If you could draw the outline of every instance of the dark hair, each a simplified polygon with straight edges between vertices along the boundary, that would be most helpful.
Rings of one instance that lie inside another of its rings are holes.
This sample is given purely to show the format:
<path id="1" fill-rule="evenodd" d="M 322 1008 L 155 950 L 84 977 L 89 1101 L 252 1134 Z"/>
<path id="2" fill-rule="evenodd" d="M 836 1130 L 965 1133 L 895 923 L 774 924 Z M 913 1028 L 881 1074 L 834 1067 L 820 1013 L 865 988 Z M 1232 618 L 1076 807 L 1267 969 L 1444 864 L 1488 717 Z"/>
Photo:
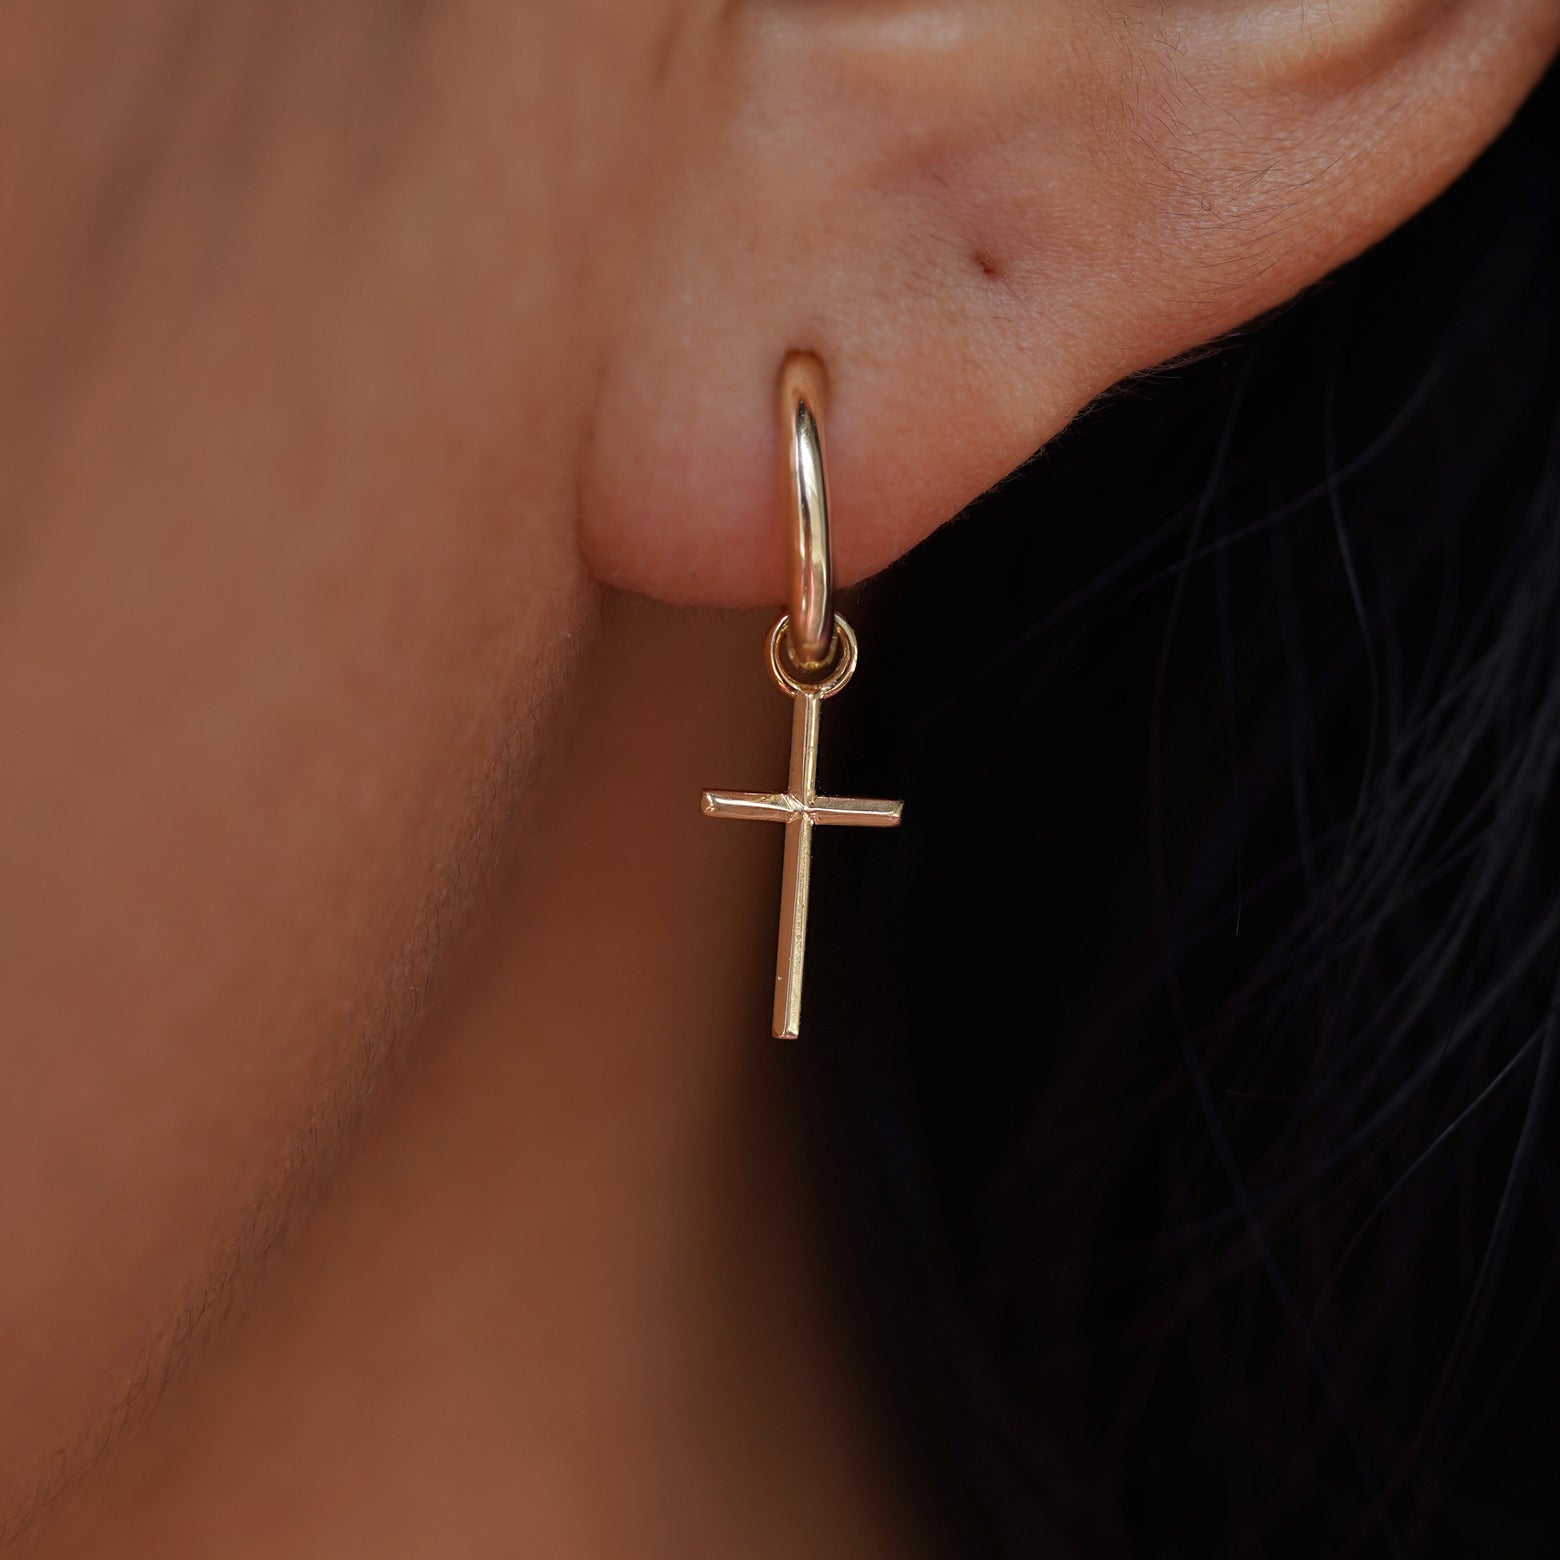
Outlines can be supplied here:
<path id="1" fill-rule="evenodd" d="M 920 549 L 869 597 L 861 673 L 833 719 L 826 761 L 861 794 L 905 796 L 898 849 L 831 830 L 815 889 L 806 1059 L 822 1186 L 889 1406 L 939 1492 L 952 1552 L 970 1556 L 1380 1554 L 1532 1555 L 1560 1500 L 1560 1379 L 1548 1329 L 1559 1188 L 1545 1128 L 1560 1054 L 1560 316 L 1560 82 L 1553 72 L 1504 137 L 1445 197 L 1388 241 L 1258 328 L 1113 393 L 1010 482 Z M 954 608 L 957 642 L 928 632 Z"/>

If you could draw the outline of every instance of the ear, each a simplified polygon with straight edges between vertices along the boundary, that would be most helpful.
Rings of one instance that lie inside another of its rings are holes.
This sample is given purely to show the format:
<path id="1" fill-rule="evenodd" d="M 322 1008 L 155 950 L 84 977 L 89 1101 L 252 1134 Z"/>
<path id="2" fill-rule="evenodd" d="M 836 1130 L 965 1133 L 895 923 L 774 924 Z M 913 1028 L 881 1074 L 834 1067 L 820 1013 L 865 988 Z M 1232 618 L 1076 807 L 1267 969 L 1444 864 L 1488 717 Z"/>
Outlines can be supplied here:
<path id="1" fill-rule="evenodd" d="M 594 432 L 581 475 L 580 546 L 599 579 L 673 601 L 745 606 L 779 599 L 783 576 L 775 376 L 789 349 L 816 352 L 831 376 L 826 418 L 836 565 L 845 581 L 880 569 L 1013 469 L 1111 383 L 1228 330 L 1285 299 L 1383 235 L 1444 188 L 1503 127 L 1560 43 L 1560 6 L 1539 0 L 1054 0 L 739 0 L 715 17 L 693 13 L 666 59 L 657 118 L 630 183 L 614 195 L 633 215 L 601 274 L 614 305 L 604 316 Z"/>

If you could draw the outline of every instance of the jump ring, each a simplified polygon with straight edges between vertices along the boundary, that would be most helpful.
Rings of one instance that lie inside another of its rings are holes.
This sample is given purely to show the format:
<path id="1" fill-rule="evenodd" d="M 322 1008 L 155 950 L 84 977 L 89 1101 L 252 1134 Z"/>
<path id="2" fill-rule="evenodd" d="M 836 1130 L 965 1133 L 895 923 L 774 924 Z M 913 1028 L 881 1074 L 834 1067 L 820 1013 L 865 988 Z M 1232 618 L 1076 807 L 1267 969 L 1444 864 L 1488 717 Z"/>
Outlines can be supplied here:
<path id="1" fill-rule="evenodd" d="M 821 670 L 811 676 L 794 665 L 794 640 L 791 620 L 784 614 L 772 628 L 768 644 L 768 660 L 771 673 L 781 690 L 792 695 L 812 695 L 822 698 L 832 697 L 848 683 L 855 671 L 859 654 L 856 635 L 844 617 L 836 614 L 832 625 L 830 650 Z"/>

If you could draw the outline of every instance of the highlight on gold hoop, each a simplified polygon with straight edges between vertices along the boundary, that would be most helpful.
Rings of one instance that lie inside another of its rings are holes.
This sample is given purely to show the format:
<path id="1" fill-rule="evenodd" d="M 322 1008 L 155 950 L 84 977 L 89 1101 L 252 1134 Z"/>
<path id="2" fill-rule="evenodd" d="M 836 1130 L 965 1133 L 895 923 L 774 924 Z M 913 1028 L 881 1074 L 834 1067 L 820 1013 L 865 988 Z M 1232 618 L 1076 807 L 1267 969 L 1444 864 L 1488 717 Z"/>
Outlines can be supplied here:
<path id="1" fill-rule="evenodd" d="M 792 353 L 784 361 L 779 378 L 784 474 L 790 518 L 788 530 L 788 580 L 789 654 L 796 668 L 804 673 L 820 670 L 834 649 L 831 552 L 825 451 L 822 427 L 826 378 L 820 361 L 809 353 Z"/>

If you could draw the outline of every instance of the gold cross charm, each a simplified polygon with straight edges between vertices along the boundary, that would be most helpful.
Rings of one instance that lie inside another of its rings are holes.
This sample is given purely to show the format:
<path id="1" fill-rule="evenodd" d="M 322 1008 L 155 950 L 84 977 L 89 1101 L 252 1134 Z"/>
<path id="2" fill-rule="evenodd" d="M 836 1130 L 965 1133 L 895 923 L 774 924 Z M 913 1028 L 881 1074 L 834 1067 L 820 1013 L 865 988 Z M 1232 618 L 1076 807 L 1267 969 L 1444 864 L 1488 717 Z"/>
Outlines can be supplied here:
<path id="1" fill-rule="evenodd" d="M 781 618 L 770 638 L 770 665 L 777 682 L 794 699 L 788 790 L 784 793 L 702 792 L 701 811 L 708 817 L 784 823 L 786 831 L 772 1032 L 776 1037 L 795 1038 L 799 1032 L 813 831 L 818 824 L 892 828 L 901 822 L 902 802 L 817 795 L 816 780 L 822 700 L 841 689 L 854 671 L 857 653 L 854 634 L 843 620 L 836 616 L 838 655 L 830 670 L 818 682 L 804 682 L 784 660 L 782 645 L 788 620 Z"/>

